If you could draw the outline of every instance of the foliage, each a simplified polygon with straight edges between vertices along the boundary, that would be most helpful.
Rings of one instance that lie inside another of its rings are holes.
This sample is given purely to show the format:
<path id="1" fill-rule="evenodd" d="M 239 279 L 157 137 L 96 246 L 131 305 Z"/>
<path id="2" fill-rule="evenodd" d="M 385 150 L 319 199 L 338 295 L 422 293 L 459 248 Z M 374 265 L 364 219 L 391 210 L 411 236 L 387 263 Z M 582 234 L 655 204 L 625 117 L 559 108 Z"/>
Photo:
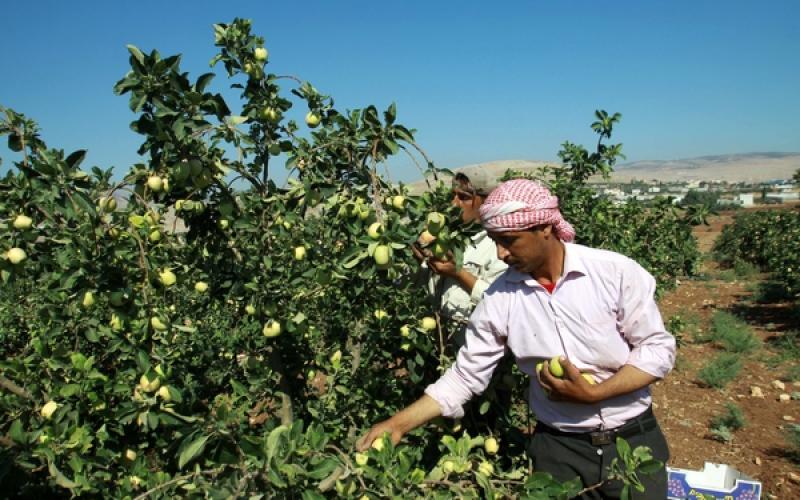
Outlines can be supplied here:
<path id="1" fill-rule="evenodd" d="M 789 450 L 793 459 L 800 464 L 800 424 L 790 424 L 786 429 L 785 434 L 786 440 L 789 446 Z"/>
<path id="2" fill-rule="evenodd" d="M 408 249 L 423 229 L 429 211 L 445 212 L 449 221 L 438 240 L 454 248 L 457 260 L 467 234 L 450 206 L 450 187 L 440 183 L 421 196 L 411 196 L 402 185 L 391 185 L 378 174 L 378 166 L 395 153 L 421 159 L 435 180 L 438 170 L 414 141 L 414 131 L 398 123 L 394 104 L 381 113 L 373 106 L 343 112 L 307 81 L 271 74 L 262 38 L 251 34 L 248 20 L 213 27 L 218 53 L 211 62 L 222 67 L 242 96 L 239 112 L 211 89 L 214 72 L 192 79 L 180 67 L 180 58 L 129 47 L 131 70 L 114 86 L 136 115 L 130 128 L 142 135 L 141 162 L 132 166 L 119 183 L 108 169 L 81 170 L 84 151 L 70 153 L 47 147 L 33 121 L 4 107 L 0 131 L 19 160 L 0 182 L 0 338 L 1 490 L 24 496 L 152 496 L 238 497 L 256 493 L 281 498 L 448 496 L 570 497 L 580 485 L 529 473 L 522 446 L 511 446 L 524 426 L 524 415 L 509 411 L 500 426 L 478 418 L 465 419 L 465 430 L 433 428 L 413 433 L 403 445 L 353 455 L 353 444 L 369 423 L 389 415 L 420 393 L 450 361 L 449 331 L 440 325 L 432 332 L 421 328 L 420 318 L 435 313 L 413 281 L 417 265 Z M 672 210 L 615 209 L 586 195 L 583 184 L 589 172 L 609 170 L 620 149 L 599 144 L 594 155 L 566 142 L 557 184 L 591 243 L 602 239 L 593 222 L 619 248 L 636 243 L 630 255 L 643 257 L 664 284 L 692 268 L 696 251 L 686 223 Z M 498 457 L 488 456 L 480 445 L 485 435 L 496 433 L 509 444 Z M 295 174 L 287 186 L 277 187 L 270 172 L 280 161 Z M 599 111 L 595 128 L 602 139 L 610 137 L 613 117 Z M 497 382 L 522 388 L 520 373 Z M 299 106 L 306 115 L 305 125 L 290 118 Z M 634 485 L 628 462 L 618 472 Z M 384 230 L 374 238 L 367 229 L 378 222 Z M 630 452 L 644 460 L 645 449 Z M 379 246 L 389 261 L 378 260 Z"/>
<path id="3" fill-rule="evenodd" d="M 715 242 L 713 250 L 715 256 L 722 266 L 730 267 L 739 262 L 748 262 L 769 273 L 784 295 L 795 301 L 800 297 L 800 212 L 789 210 L 770 210 L 742 213 L 737 215 L 732 224 L 725 227 Z"/>
<path id="4" fill-rule="evenodd" d="M 734 432 L 742 428 L 747 424 L 741 408 L 734 403 L 728 401 L 725 412 L 714 417 L 711 422 L 711 433 L 714 438 L 723 442 L 728 442 L 732 441 Z"/>
<path id="5" fill-rule="evenodd" d="M 635 199 L 621 205 L 616 205 L 606 198 L 596 196 L 594 190 L 586 183 L 592 175 L 608 176 L 619 158 L 623 158 L 621 144 L 606 144 L 612 135 L 614 125 L 621 120 L 619 112 L 612 115 L 599 109 L 595 115 L 596 120 L 591 127 L 599 136 L 594 152 L 590 153 L 585 147 L 568 142 L 563 143 L 559 154 L 563 165 L 543 167 L 538 176 L 547 182 L 559 199 L 561 210 L 567 220 L 576 228 L 576 242 L 589 246 L 611 250 L 627 255 L 641 264 L 656 278 L 660 292 L 675 287 L 675 276 L 690 276 L 696 272 L 701 257 L 690 227 L 705 221 L 693 212 L 680 210 L 667 199 L 660 199 L 647 208 Z"/>
<path id="6" fill-rule="evenodd" d="M 746 323 L 732 314 L 725 311 L 716 311 L 711 320 L 712 340 L 720 343 L 725 350 L 734 353 L 745 353 L 753 351 L 759 346 L 760 342 Z"/>
<path id="7" fill-rule="evenodd" d="M 741 369 L 740 355 L 736 353 L 722 352 L 702 368 L 698 374 L 698 379 L 706 386 L 720 389 L 736 377 Z"/>

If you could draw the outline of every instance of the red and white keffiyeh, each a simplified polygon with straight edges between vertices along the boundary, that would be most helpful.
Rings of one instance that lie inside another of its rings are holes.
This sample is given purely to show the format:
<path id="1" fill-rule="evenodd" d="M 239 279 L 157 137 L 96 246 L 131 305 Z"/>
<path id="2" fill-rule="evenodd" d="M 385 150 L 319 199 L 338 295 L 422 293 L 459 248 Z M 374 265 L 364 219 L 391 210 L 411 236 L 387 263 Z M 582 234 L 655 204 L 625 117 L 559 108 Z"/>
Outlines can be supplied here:
<path id="1" fill-rule="evenodd" d="M 524 179 L 515 179 L 504 183 L 497 187 L 486 199 L 480 207 L 480 216 L 483 227 L 490 232 L 497 232 L 520 231 L 540 225 L 552 224 L 556 237 L 565 242 L 572 242 L 575 237 L 575 230 L 563 217 L 558 207 L 558 198 L 552 195 L 546 187 L 537 182 Z"/>

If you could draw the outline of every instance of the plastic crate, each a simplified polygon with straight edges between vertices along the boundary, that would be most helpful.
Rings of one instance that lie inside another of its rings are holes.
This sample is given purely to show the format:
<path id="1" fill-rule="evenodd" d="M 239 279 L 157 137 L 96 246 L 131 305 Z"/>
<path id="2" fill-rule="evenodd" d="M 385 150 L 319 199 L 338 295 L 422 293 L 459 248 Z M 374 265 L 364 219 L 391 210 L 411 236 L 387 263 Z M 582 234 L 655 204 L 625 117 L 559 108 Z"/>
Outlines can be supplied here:
<path id="1" fill-rule="evenodd" d="M 761 496 L 762 487 L 761 482 L 752 479 L 728 465 L 705 462 L 703 470 L 699 471 L 667 467 L 668 477 L 668 500 L 758 500 Z"/>

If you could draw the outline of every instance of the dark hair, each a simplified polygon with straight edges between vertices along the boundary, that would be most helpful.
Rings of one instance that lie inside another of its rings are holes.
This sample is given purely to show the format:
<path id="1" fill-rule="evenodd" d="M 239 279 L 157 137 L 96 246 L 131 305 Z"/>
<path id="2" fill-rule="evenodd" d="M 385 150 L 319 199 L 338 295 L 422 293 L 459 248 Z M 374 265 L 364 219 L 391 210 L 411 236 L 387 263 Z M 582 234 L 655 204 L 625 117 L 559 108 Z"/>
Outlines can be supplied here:
<path id="1" fill-rule="evenodd" d="M 453 187 L 461 190 L 471 194 L 474 196 L 479 196 L 484 198 L 488 195 L 477 189 L 472 185 L 471 179 L 465 174 L 458 172 L 460 173 L 456 173 L 453 179 Z"/>

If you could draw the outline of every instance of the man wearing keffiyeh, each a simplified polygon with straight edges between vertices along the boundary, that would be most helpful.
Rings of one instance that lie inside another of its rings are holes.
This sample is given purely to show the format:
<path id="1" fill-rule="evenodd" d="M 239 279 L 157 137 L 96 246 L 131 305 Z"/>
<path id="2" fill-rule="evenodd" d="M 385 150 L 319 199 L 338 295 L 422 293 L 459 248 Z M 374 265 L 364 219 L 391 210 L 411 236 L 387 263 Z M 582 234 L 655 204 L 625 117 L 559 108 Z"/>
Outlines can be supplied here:
<path id="1" fill-rule="evenodd" d="M 669 449 L 652 411 L 649 385 L 664 377 L 674 366 L 675 340 L 666 330 L 654 298 L 655 279 L 635 261 L 617 253 L 574 244 L 575 232 L 559 211 L 558 200 L 545 186 L 530 180 L 512 180 L 497 187 L 480 208 L 481 221 L 509 269 L 493 283 L 470 318 L 465 346 L 459 351 L 456 361 L 440 379 L 426 388 L 424 397 L 390 418 L 375 425 L 357 445 L 362 449 L 387 431 L 396 443 L 405 433 L 439 415 L 461 417 L 463 404 L 486 388 L 496 365 L 507 349 L 513 353 L 520 370 L 530 375 L 529 404 L 538 422 L 528 450 L 536 470 L 550 473 L 561 482 L 579 477 L 587 488 L 603 483 L 585 493 L 581 498 L 618 498 L 623 484 L 607 479 L 609 464 L 617 456 L 615 438 L 623 438 L 632 446 L 649 446 L 655 459 L 667 463 Z M 647 490 L 637 498 L 666 498 L 666 472 L 663 468 L 655 474 L 640 477 Z M 564 373 L 560 378 L 551 373 L 548 359 L 559 358 Z"/>

